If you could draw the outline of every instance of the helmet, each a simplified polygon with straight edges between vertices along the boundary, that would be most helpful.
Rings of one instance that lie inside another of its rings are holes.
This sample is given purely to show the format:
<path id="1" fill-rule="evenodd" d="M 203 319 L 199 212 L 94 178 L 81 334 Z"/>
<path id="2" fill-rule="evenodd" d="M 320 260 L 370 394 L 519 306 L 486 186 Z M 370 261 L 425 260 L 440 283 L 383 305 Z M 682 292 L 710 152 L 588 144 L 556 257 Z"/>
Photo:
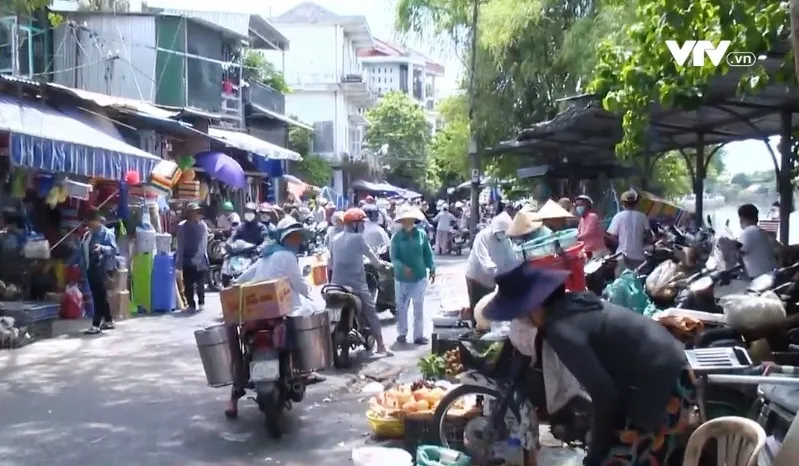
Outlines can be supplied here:
<path id="1" fill-rule="evenodd" d="M 448 204 L 445 203 L 441 205 L 440 210 L 447 211 L 448 211 L 449 207 Z"/>
<path id="2" fill-rule="evenodd" d="M 287 216 L 277 223 L 276 230 L 277 228 L 278 241 L 281 242 L 289 235 L 295 232 L 304 232 L 305 230 L 304 226 L 298 221 L 294 218 L 290 216 Z"/>
<path id="3" fill-rule="evenodd" d="M 575 199 L 575 201 L 580 201 L 580 200 L 588 203 L 589 207 L 590 206 L 594 205 L 592 200 L 589 196 L 582 194 L 584 195 L 578 195 Z"/>
<path id="4" fill-rule="evenodd" d="M 235 210 L 232 202 L 228 200 L 223 202 L 221 208 L 224 212 L 231 212 Z"/>
<path id="5" fill-rule="evenodd" d="M 258 207 L 258 211 L 262 213 L 268 212 L 268 211 L 272 210 L 272 206 L 268 203 L 266 202 L 262 202 Z"/>
<path id="6" fill-rule="evenodd" d="M 255 203 L 249 202 L 245 204 L 245 211 L 257 212 L 258 211 L 258 207 Z"/>
<path id="7" fill-rule="evenodd" d="M 340 211 L 337 211 L 332 214 L 331 213 L 330 221 L 333 226 L 341 226 L 343 223 L 343 217 L 344 213 Z"/>
<path id="8" fill-rule="evenodd" d="M 373 222 L 377 222 L 379 220 L 380 212 L 377 206 L 372 204 L 366 204 L 363 208 L 364 213 L 369 220 Z"/>
<path id="9" fill-rule="evenodd" d="M 343 224 L 349 224 L 358 222 L 362 222 L 366 218 L 366 214 L 363 209 L 357 208 L 349 208 L 343 215 Z"/>

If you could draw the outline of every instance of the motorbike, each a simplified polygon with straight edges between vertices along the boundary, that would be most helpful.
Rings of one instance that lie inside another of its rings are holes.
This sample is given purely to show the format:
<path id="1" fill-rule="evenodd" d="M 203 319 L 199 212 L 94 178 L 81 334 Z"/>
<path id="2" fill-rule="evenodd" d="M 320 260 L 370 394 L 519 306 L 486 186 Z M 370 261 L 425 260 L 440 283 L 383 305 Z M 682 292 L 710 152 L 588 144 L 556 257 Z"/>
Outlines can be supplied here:
<path id="1" fill-rule="evenodd" d="M 338 369 L 344 369 L 350 367 L 350 350 L 354 350 L 361 346 L 369 352 L 374 346 L 375 340 L 366 326 L 366 321 L 362 313 L 363 304 L 360 297 L 350 287 L 332 284 L 322 286 L 321 292 L 324 299 L 332 328 L 331 333 L 333 348 L 333 366 Z"/>
<path id="2" fill-rule="evenodd" d="M 468 230 L 460 229 L 456 227 L 453 231 L 451 235 L 451 245 L 450 250 L 458 255 L 462 255 L 462 251 L 464 247 L 468 244 L 469 239 L 469 235 Z"/>
<path id="3" fill-rule="evenodd" d="M 612 255 L 608 255 L 604 257 L 592 257 L 584 266 L 584 273 L 586 277 L 587 289 L 598 295 L 601 295 L 606 285 L 615 279 L 615 270 L 616 262 L 623 254 L 619 252 Z"/>
<path id="4" fill-rule="evenodd" d="M 219 230 L 213 232 L 208 242 L 207 253 L 209 260 L 209 267 L 208 286 L 211 291 L 220 291 L 223 287 L 221 270 L 226 256 L 225 243 L 230 233 Z"/>
<path id="5" fill-rule="evenodd" d="M 222 287 L 226 288 L 247 269 L 254 264 L 257 259 L 257 245 L 252 244 L 242 240 L 238 240 L 226 245 L 226 254 L 220 270 L 221 280 Z"/>
<path id="6" fill-rule="evenodd" d="M 531 358 L 515 349 L 509 340 L 504 340 L 495 364 L 488 364 L 472 356 L 462 362 L 471 368 L 459 376 L 460 384 L 451 390 L 443 397 L 434 414 L 433 423 L 438 429 L 439 442 L 445 447 L 462 439 L 452 439 L 447 424 L 447 413 L 458 400 L 468 396 L 475 396 L 481 415 L 470 420 L 464 430 L 469 454 L 477 458 L 485 458 L 495 442 L 506 440 L 510 434 L 506 422 L 507 416 L 513 416 L 518 424 L 523 417 L 522 408 L 535 413 L 540 421 L 549 423 L 550 431 L 555 438 L 571 446 L 585 446 L 590 433 L 592 408 L 589 398 L 580 396 L 574 397 L 555 413 L 548 413 L 540 358 L 531 369 Z M 463 354 L 476 354 L 476 351 L 467 351 Z"/>
<path id="7" fill-rule="evenodd" d="M 370 291 L 375 297 L 375 305 L 378 312 L 389 310 L 392 314 L 396 315 L 396 304 L 395 295 L 394 272 L 393 267 L 390 261 L 389 245 L 383 245 L 375 252 L 383 264 L 383 268 L 376 268 L 371 262 L 365 261 L 365 268 L 367 284 Z"/>

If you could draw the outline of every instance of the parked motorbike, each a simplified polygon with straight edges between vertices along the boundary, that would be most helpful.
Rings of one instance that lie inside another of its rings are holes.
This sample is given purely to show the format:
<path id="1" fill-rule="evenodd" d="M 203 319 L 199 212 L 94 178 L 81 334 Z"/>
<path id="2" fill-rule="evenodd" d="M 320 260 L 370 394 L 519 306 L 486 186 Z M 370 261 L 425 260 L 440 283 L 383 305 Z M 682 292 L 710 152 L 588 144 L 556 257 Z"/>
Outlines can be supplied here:
<path id="1" fill-rule="evenodd" d="M 218 230 L 213 232 L 208 242 L 207 251 L 209 262 L 209 267 L 208 286 L 210 291 L 220 291 L 223 287 L 221 270 L 226 257 L 226 253 L 225 242 L 229 236 L 229 232 Z"/>
<path id="2" fill-rule="evenodd" d="M 395 297 L 394 270 L 390 260 L 389 245 L 384 245 L 375 252 L 383 264 L 383 268 L 378 268 L 369 262 L 365 261 L 365 268 L 367 283 L 370 291 L 375 297 L 375 305 L 378 312 L 389 310 L 396 316 L 396 301 Z"/>
<path id="3" fill-rule="evenodd" d="M 450 251 L 458 255 L 462 255 L 462 251 L 464 247 L 468 244 L 469 239 L 469 235 L 468 230 L 460 229 L 456 227 L 453 231 L 451 235 L 451 244 Z"/>
<path id="4" fill-rule="evenodd" d="M 718 304 L 718 300 L 714 295 L 714 290 L 717 285 L 729 284 L 732 278 L 736 277 L 743 269 L 742 265 L 738 265 L 728 270 L 711 271 L 705 270 L 685 280 L 686 286 L 680 290 L 675 300 L 675 307 L 712 313 L 723 314 L 723 308 Z"/>
<path id="5" fill-rule="evenodd" d="M 765 458 L 770 466 L 770 461 L 785 443 L 791 426 L 797 423 L 796 417 L 799 412 L 799 376 L 793 384 L 778 385 L 761 383 L 758 387 L 758 395 L 753 407 L 753 411 L 759 424 L 764 428 L 770 438 L 765 447 Z M 789 376 L 796 377 L 799 373 L 799 369 L 792 366 L 770 366 L 769 374 L 775 376 Z"/>
<path id="6" fill-rule="evenodd" d="M 361 346 L 368 351 L 374 347 L 375 340 L 367 326 L 366 320 L 362 313 L 363 305 L 361 298 L 350 287 L 332 284 L 328 284 L 322 287 L 321 293 L 326 303 L 327 312 L 330 320 L 333 351 L 333 365 L 338 369 L 344 369 L 350 367 L 350 350 L 354 350 Z"/>
<path id="7" fill-rule="evenodd" d="M 254 264 L 257 259 L 257 245 L 252 244 L 242 240 L 237 240 L 232 243 L 226 245 L 226 254 L 220 270 L 222 286 L 226 288 L 247 269 Z"/>
<path id="8" fill-rule="evenodd" d="M 586 277 L 587 289 L 598 295 L 601 295 L 606 285 L 614 280 L 615 276 L 615 269 L 617 261 L 623 253 L 619 252 L 612 255 L 608 255 L 603 257 L 594 257 L 587 262 L 584 266 L 584 273 Z"/>
<path id="9" fill-rule="evenodd" d="M 556 413 L 548 413 L 540 359 L 531 369 L 531 358 L 522 354 L 514 348 L 510 341 L 506 339 L 495 364 L 490 364 L 480 361 L 464 361 L 465 366 L 474 367 L 459 376 L 460 384 L 451 390 L 443 397 L 434 414 L 433 424 L 438 426 L 439 443 L 447 447 L 454 439 L 448 438 L 447 413 L 458 400 L 468 396 L 475 396 L 482 414 L 470 420 L 465 429 L 469 453 L 474 457 L 485 458 L 495 442 L 507 439 L 510 434 L 506 425 L 506 415 L 513 415 L 521 423 L 521 410 L 524 405 L 538 416 L 540 421 L 549 423 L 551 434 L 557 439 L 572 446 L 585 446 L 590 431 L 592 407 L 588 398 L 575 397 Z M 485 397 L 493 399 L 490 403 Z"/>

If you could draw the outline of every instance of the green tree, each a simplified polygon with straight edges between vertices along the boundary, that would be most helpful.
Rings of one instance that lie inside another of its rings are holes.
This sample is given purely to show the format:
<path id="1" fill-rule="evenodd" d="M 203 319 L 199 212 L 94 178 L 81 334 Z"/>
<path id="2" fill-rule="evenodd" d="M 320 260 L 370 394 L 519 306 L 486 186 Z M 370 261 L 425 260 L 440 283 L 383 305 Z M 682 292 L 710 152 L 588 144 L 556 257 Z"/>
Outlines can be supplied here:
<path id="1" fill-rule="evenodd" d="M 291 171 L 295 173 L 304 181 L 315 186 L 326 186 L 330 183 L 332 175 L 332 169 L 329 163 L 325 159 L 318 155 L 311 153 L 311 144 L 313 132 L 308 129 L 300 127 L 293 127 L 289 130 L 288 141 L 288 148 L 300 154 L 304 158 L 300 161 L 292 162 L 291 167 Z"/>
<path id="2" fill-rule="evenodd" d="M 416 187 L 430 181 L 424 181 L 430 167 L 428 160 L 430 137 L 430 129 L 423 108 L 406 94 L 401 92 L 392 92 L 382 96 L 377 105 L 366 113 L 366 117 L 370 123 L 364 138 L 365 147 L 375 153 L 383 154 L 381 163 L 388 166 L 387 173 L 387 181 L 403 186 Z"/>
<path id="3" fill-rule="evenodd" d="M 444 99 L 438 104 L 437 108 L 441 124 L 432 138 L 430 150 L 430 157 L 433 169 L 441 181 L 448 185 L 459 184 L 468 178 L 469 166 L 468 148 L 470 140 L 470 135 L 467 102 L 466 96 L 462 94 L 457 94 Z"/>
<path id="4" fill-rule="evenodd" d="M 589 89 L 601 95 L 606 109 L 622 114 L 624 135 L 616 150 L 624 158 L 636 155 L 644 145 L 651 105 L 655 103 L 670 108 L 694 108 L 707 93 L 709 79 L 729 72 L 730 67 L 723 59 L 718 68 L 708 60 L 702 67 L 678 66 L 664 42 L 668 39 L 681 43 L 699 38 L 712 41 L 731 40 L 730 50 L 751 51 L 756 54 L 774 51 L 780 39 L 785 35 L 789 22 L 787 3 L 740 0 L 733 2 L 721 0 L 632 0 L 626 2 L 636 7 L 636 20 L 622 29 L 629 39 L 620 47 L 618 43 L 605 42 L 599 49 L 599 60 Z M 742 92 L 754 91 L 768 83 L 771 79 L 760 65 L 748 68 L 738 85 Z M 792 54 L 776 76 L 776 80 L 794 82 Z"/>
<path id="5" fill-rule="evenodd" d="M 269 86 L 278 91 L 284 93 L 289 93 L 292 91 L 286 83 L 283 75 L 271 62 L 267 60 L 262 52 L 254 49 L 248 49 L 244 52 L 243 61 L 244 68 L 243 73 L 244 79 L 250 81 L 257 81 Z"/>

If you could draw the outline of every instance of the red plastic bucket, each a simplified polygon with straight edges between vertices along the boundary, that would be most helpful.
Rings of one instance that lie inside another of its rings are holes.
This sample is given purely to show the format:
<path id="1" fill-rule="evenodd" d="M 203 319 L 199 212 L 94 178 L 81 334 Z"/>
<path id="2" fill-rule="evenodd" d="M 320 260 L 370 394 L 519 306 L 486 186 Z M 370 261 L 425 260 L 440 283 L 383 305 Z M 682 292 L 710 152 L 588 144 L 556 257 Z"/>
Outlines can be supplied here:
<path id="1" fill-rule="evenodd" d="M 586 262 L 586 256 L 584 250 L 584 246 L 582 242 L 578 242 L 577 244 L 565 250 L 563 255 L 554 254 L 533 259 L 529 261 L 537 267 L 566 270 L 572 273 L 565 282 L 567 290 L 572 291 L 584 291 L 587 287 L 586 278 L 584 272 L 584 266 Z"/>

